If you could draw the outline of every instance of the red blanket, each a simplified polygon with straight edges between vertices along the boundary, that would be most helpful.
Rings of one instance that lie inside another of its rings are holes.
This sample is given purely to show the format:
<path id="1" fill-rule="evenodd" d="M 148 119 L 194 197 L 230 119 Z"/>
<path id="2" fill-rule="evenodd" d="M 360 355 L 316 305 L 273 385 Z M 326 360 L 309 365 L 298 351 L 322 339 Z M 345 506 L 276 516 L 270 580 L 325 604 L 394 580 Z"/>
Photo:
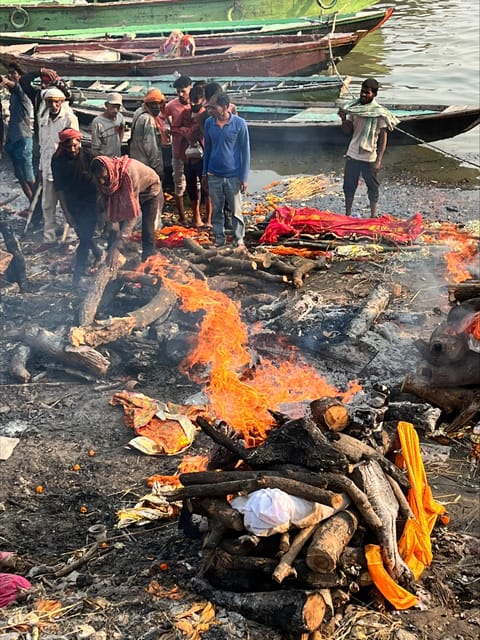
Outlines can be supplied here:
<path id="1" fill-rule="evenodd" d="M 330 235 L 341 238 L 366 238 L 378 241 L 385 240 L 395 243 L 409 243 L 416 239 L 423 231 L 423 223 L 421 214 L 417 213 L 408 220 L 400 220 L 388 215 L 383 215 L 377 218 L 353 218 L 348 216 L 307 207 L 296 209 L 286 206 L 277 208 L 265 231 L 260 239 L 260 243 L 276 243 L 281 236 L 292 236 L 297 237 L 302 234 L 317 235 Z"/>

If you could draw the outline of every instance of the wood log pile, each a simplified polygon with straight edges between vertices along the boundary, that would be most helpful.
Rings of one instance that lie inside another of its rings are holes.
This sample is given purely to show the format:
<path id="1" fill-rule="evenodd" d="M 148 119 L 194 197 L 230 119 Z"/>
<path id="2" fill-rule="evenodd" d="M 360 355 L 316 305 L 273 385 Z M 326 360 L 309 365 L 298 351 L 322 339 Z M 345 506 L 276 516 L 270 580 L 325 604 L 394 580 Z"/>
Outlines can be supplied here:
<path id="1" fill-rule="evenodd" d="M 276 423 L 262 444 L 246 449 L 241 438 L 225 423 L 213 424 L 203 417 L 197 417 L 197 424 L 218 445 L 208 470 L 180 474 L 181 488 L 164 493 L 168 501 L 184 501 L 180 524 L 188 535 L 202 535 L 202 565 L 193 587 L 203 595 L 259 622 L 279 629 L 292 639 L 320 638 L 319 629 L 355 595 L 367 588 L 370 598 L 373 589 L 363 550 L 365 543 L 375 543 L 381 546 L 384 565 L 391 577 L 402 586 L 411 587 L 412 573 L 398 553 L 396 532 L 402 530 L 402 523 L 412 516 L 406 497 L 409 486 L 406 475 L 389 458 L 389 452 L 398 446 L 394 435 L 384 428 L 383 419 L 389 398 L 384 389 L 376 388 L 370 410 L 380 415 L 365 428 L 365 411 L 351 412 L 335 398 L 317 398 L 303 417 L 294 419 L 277 412 L 271 412 Z M 312 508 L 298 521 L 294 517 L 278 526 L 273 514 L 281 506 L 273 498 L 273 493 L 306 501 Z M 248 506 L 242 509 L 243 502 L 261 494 L 272 499 L 273 509 L 260 514 L 268 523 L 263 531 L 256 530 Z M 193 527 L 193 513 L 204 518 L 203 534 Z M 385 400 L 383 406 L 378 406 L 380 396 Z"/>

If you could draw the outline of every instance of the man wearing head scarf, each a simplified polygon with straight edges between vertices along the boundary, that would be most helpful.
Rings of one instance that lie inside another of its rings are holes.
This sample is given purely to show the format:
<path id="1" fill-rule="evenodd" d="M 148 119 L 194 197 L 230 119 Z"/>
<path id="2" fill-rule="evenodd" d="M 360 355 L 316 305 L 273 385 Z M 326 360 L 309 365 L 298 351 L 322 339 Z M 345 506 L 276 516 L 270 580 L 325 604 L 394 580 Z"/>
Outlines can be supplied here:
<path id="1" fill-rule="evenodd" d="M 96 184 L 90 169 L 91 156 L 81 147 L 81 132 L 72 128 L 66 128 L 58 133 L 59 144 L 51 163 L 55 190 L 59 196 L 66 219 L 74 228 L 79 240 L 76 255 L 73 277 L 73 286 L 78 285 L 80 279 L 85 273 L 88 261 L 89 254 L 91 250 L 96 264 L 101 260 L 103 253 L 94 241 L 93 237 L 97 222 L 97 201 Z"/>
<path id="2" fill-rule="evenodd" d="M 92 156 L 105 155 L 110 157 L 121 156 L 121 146 L 123 138 L 125 126 L 125 121 L 124 117 L 121 113 L 122 103 L 123 103 L 121 94 L 113 92 L 107 95 L 103 113 L 93 119 L 91 126 L 91 134 Z"/>
<path id="3" fill-rule="evenodd" d="M 39 124 L 41 116 L 48 109 L 42 95 L 49 88 L 54 87 L 61 90 L 65 97 L 66 101 L 71 100 L 72 96 L 71 92 L 66 83 L 53 69 L 41 67 L 39 75 L 38 71 L 24 73 L 20 78 L 19 83 L 25 93 L 29 98 L 33 105 L 33 166 L 35 177 L 35 182 L 34 191 L 37 192 L 41 182 L 39 176 Z M 32 225 L 36 226 L 40 224 L 42 216 L 41 201 L 42 200 L 38 199 L 34 211 L 32 219 Z M 37 81 L 39 76 L 40 82 Z"/>
<path id="4" fill-rule="evenodd" d="M 118 267 L 121 250 L 129 239 L 141 212 L 142 215 L 142 261 L 155 253 L 155 221 L 158 211 L 163 209 L 163 193 L 160 178 L 154 170 L 141 162 L 124 155 L 120 158 L 114 157 L 98 156 L 92 160 L 91 167 L 92 172 L 104 201 L 106 219 L 111 229 L 107 262 L 110 267 L 114 268 Z"/>
<path id="5" fill-rule="evenodd" d="M 165 97 L 159 89 L 149 89 L 143 100 L 143 105 L 136 110 L 132 119 L 129 153 L 130 157 L 143 163 L 153 169 L 162 181 L 164 176 L 164 165 L 162 153 L 162 144 L 168 144 L 168 134 L 165 121 L 162 117 L 165 107 Z"/>
<path id="6" fill-rule="evenodd" d="M 59 199 L 59 195 L 55 188 L 51 164 L 53 156 L 57 149 L 59 142 L 59 133 L 64 129 L 71 128 L 78 130 L 79 126 L 77 117 L 66 103 L 65 96 L 61 90 L 53 87 L 46 90 L 44 94 L 47 109 L 40 119 L 40 130 L 39 134 L 40 150 L 40 161 L 39 165 L 43 189 L 42 194 L 42 205 L 44 221 L 43 239 L 48 244 L 56 242 L 56 209 Z"/>

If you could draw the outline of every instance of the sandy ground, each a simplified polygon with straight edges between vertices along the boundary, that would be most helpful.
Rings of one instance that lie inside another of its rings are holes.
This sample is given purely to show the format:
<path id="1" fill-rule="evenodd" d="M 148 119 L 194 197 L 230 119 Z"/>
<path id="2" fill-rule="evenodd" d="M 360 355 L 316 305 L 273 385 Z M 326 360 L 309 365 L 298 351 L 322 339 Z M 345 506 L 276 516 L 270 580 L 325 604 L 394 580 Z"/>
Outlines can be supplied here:
<path id="1" fill-rule="evenodd" d="M 24 561 L 37 594 L 22 605 L 0 611 L 0 640 L 33 639 L 31 613 L 37 596 L 59 600 L 65 608 L 55 622 L 47 622 L 40 635 L 46 640 L 92 638 L 96 640 L 172 640 L 176 638 L 280 640 L 281 635 L 220 607 L 215 607 L 215 623 L 198 636 L 181 633 L 176 616 L 205 601 L 190 587 L 199 567 L 200 541 L 187 538 L 174 520 L 156 521 L 144 527 L 116 528 L 118 509 L 133 506 L 148 490 L 145 479 L 156 473 L 174 474 L 183 456 L 148 457 L 126 447 L 132 433 L 124 424 L 121 410 L 108 404 L 113 394 L 129 381 L 136 381 L 136 390 L 159 400 L 182 403 L 201 389 L 166 359 L 163 350 L 154 348 L 147 333 L 135 337 L 137 348 L 107 345 L 113 366 L 106 380 L 87 382 L 50 367 L 40 356 L 28 362 L 34 380 L 26 385 L 14 383 L 7 370 L 18 327 L 29 320 L 51 329 L 74 324 L 82 293 L 70 289 L 71 254 L 61 248 L 38 254 L 39 235 L 29 232 L 22 240 L 29 278 L 28 292 L 20 293 L 16 285 L 0 283 L 0 434 L 20 438 L 10 458 L 0 462 L 0 551 L 15 551 Z M 285 286 L 267 292 L 277 296 L 287 289 L 289 304 L 295 304 L 304 295 L 319 295 L 325 308 L 356 308 L 376 284 L 397 285 L 397 295 L 369 334 L 364 351 L 350 351 L 343 359 L 323 357 L 311 350 L 307 342 L 297 339 L 306 359 L 331 383 L 342 389 L 354 378 L 366 387 L 374 382 L 386 383 L 399 398 L 399 386 L 405 374 L 415 369 L 418 356 L 412 340 L 427 337 L 448 311 L 443 251 L 396 252 L 367 261 L 343 261 L 337 268 L 314 274 L 302 290 L 293 291 Z M 347 635 L 333 634 L 330 638 L 413 638 L 435 640 L 471 640 L 478 638 L 480 622 L 478 602 L 478 477 L 468 461 L 470 442 L 467 436 L 451 442 L 448 460 L 426 462 L 433 495 L 446 504 L 451 518 L 450 526 L 437 526 L 433 534 L 434 562 L 419 581 L 424 606 L 404 612 L 379 612 L 367 594 L 353 601 L 349 621 L 356 612 L 357 627 L 351 622 Z M 392 182 L 384 186 L 390 213 L 400 215 L 420 211 L 428 221 L 465 223 L 478 217 L 479 191 L 458 185 L 447 188 Z M 77 558 L 94 543 L 88 528 L 97 523 L 107 526 L 107 544 L 95 552 L 90 560 L 62 578 L 51 573 Z M 308 205 L 342 212 L 342 198 L 338 182 L 327 194 L 308 201 Z M 1 173 L 0 202 L 19 189 L 7 171 Z M 200 432 L 188 453 L 206 455 L 213 444 Z M 23 221 L 9 212 L 0 214 L 20 233 Z M 155 595 L 146 591 L 155 579 L 163 588 Z M 23 195 L 9 206 L 20 211 L 25 204 Z M 359 206 L 362 210 L 365 193 L 359 190 Z M 265 192 L 258 192 L 251 200 L 262 200 Z M 182 255 L 182 250 L 173 250 L 171 256 Z M 128 258 L 137 259 L 135 247 Z M 194 614 L 185 617 L 196 624 Z"/>

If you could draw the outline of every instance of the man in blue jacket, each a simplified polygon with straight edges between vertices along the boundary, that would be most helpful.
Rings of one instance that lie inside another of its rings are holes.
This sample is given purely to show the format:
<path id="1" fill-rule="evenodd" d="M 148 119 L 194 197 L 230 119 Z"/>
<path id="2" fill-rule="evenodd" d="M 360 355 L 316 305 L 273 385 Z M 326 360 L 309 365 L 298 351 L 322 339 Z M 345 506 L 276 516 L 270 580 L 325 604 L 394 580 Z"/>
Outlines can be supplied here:
<path id="1" fill-rule="evenodd" d="M 205 148 L 204 155 L 202 184 L 208 191 L 212 205 L 212 224 L 215 235 L 215 242 L 217 246 L 222 246 L 226 243 L 225 230 L 224 204 L 227 203 L 232 213 L 232 225 L 235 243 L 240 247 L 244 246 L 245 225 L 242 213 L 242 201 L 241 194 L 246 192 L 250 161 L 250 149 L 248 129 L 245 120 L 231 113 L 229 109 L 230 102 L 227 93 L 221 92 L 211 97 L 207 105 L 210 116 L 206 121 L 204 127 Z"/>

